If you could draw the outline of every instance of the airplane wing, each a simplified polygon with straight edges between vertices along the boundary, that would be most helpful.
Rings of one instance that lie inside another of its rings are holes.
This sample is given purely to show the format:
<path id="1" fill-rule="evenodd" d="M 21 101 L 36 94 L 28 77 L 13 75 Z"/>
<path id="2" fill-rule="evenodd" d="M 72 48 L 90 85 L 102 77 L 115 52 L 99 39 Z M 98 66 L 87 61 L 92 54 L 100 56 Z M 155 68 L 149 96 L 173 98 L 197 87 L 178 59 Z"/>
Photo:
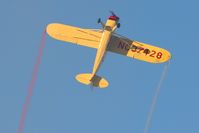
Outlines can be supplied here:
<path id="1" fill-rule="evenodd" d="M 158 47 L 143 43 L 136 41 L 134 41 L 116 34 L 113 34 L 110 41 L 108 48 L 108 51 L 116 53 L 133 58 L 144 61 L 152 63 L 162 63 L 168 61 L 171 57 L 171 53 L 166 50 Z"/>
<path id="2" fill-rule="evenodd" d="M 103 33 L 99 30 L 84 29 L 67 25 L 55 23 L 48 25 L 46 30 L 49 35 L 53 38 L 59 40 L 72 43 L 77 44 L 84 46 L 85 46 L 92 48 L 96 48 L 97 50 L 102 34 Z"/>

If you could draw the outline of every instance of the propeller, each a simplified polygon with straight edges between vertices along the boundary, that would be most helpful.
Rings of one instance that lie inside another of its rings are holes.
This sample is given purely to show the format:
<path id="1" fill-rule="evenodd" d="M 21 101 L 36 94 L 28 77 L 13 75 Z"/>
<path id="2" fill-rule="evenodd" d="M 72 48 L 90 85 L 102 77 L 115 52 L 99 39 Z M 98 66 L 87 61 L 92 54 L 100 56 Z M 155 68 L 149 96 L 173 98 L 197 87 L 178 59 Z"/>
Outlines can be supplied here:
<path id="1" fill-rule="evenodd" d="M 118 16 L 112 11 L 109 12 L 114 16 Z"/>
<path id="2" fill-rule="evenodd" d="M 119 20 L 120 18 L 112 11 L 110 11 L 111 15 L 117 18 L 118 23 L 117 24 L 117 28 L 120 28 L 121 24 L 120 25 Z"/>
<path id="3" fill-rule="evenodd" d="M 109 12 L 113 15 L 111 16 L 113 16 L 117 17 L 119 20 L 119 17 L 112 11 Z"/>

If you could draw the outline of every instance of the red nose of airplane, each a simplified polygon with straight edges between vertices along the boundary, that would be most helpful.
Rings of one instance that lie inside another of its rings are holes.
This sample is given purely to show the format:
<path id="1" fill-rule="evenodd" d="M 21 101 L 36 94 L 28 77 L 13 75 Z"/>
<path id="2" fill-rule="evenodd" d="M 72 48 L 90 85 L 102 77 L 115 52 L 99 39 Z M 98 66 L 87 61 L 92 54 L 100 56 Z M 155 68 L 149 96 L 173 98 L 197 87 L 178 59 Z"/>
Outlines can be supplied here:
<path id="1" fill-rule="evenodd" d="M 119 19 L 120 18 L 114 15 L 112 15 L 108 18 L 111 20 L 118 21 Z"/>

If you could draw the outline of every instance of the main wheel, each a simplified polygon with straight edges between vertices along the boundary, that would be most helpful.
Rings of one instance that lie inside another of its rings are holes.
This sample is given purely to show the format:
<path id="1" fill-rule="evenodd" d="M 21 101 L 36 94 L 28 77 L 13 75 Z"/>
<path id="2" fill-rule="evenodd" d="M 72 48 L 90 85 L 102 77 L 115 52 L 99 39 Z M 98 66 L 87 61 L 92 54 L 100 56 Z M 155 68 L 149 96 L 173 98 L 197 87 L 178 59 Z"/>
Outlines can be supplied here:
<path id="1" fill-rule="evenodd" d="M 117 25 L 117 28 L 120 28 L 121 24 L 119 22 Z"/>
<path id="2" fill-rule="evenodd" d="M 99 18 L 97 22 L 99 23 L 97 24 L 101 23 L 101 19 Z"/>

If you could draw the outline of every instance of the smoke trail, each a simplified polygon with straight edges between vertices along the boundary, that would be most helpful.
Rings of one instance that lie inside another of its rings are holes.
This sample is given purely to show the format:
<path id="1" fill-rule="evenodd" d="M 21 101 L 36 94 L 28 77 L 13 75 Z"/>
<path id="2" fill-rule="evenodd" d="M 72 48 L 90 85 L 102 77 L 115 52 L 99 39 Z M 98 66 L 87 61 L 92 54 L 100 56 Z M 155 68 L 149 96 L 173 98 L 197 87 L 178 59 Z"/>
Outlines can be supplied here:
<path id="1" fill-rule="evenodd" d="M 144 133 L 147 133 L 149 128 L 151 124 L 151 120 L 153 115 L 153 111 L 154 112 L 157 101 L 158 96 L 159 96 L 162 85 L 168 71 L 168 66 L 169 68 L 170 60 L 164 67 L 160 80 L 156 88 L 155 93 L 153 97 L 153 98 L 149 112 L 147 118 L 144 130 Z"/>
<path id="2" fill-rule="evenodd" d="M 28 93 L 25 100 L 25 103 L 24 103 L 21 115 L 18 128 L 18 133 L 22 133 L 23 131 L 24 125 L 26 118 L 28 110 L 29 104 L 30 106 L 31 97 L 32 97 L 35 84 L 37 77 L 40 64 L 44 48 L 45 44 L 46 36 L 46 31 L 44 31 L 42 35 L 40 46 L 38 54 L 35 65 L 34 66 L 33 72 L 32 73 L 32 77 L 29 84 L 28 89 Z"/>

